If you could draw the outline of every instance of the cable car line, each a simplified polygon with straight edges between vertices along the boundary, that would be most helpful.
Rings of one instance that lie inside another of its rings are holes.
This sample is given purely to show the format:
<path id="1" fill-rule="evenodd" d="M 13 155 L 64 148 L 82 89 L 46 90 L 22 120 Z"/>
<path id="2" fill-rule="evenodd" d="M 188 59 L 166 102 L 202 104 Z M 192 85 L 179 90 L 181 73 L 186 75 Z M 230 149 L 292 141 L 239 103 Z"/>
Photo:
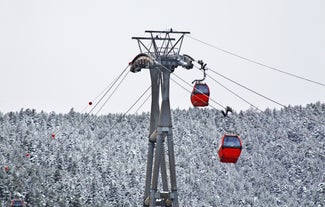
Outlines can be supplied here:
<path id="1" fill-rule="evenodd" d="M 129 73 L 130 71 L 128 70 L 118 84 L 107 99 L 105 101 L 96 113 L 95 115 L 97 115 L 103 108 L 110 99 L 115 92 L 116 92 L 118 88 L 125 79 Z"/>
<path id="2" fill-rule="evenodd" d="M 232 94 L 236 96 L 247 103 L 252 106 L 256 109 L 261 112 L 263 112 L 262 110 L 257 107 L 240 96 L 223 85 L 216 80 L 211 76 L 207 74 L 207 77 L 211 78 L 213 80 L 227 90 L 232 93 Z M 257 127 L 268 130 L 268 129 L 263 126 L 260 125 L 258 126 Z M 221 160 L 221 162 L 229 162 L 229 160 L 228 161 L 224 160 L 222 159 L 224 158 L 220 158 Z M 231 79 L 227 78 L 224 76 L 222 76 L 228 80 L 232 81 Z M 226 113 L 227 113 L 228 107 L 222 107 L 226 109 Z M 209 68 L 212 72 L 216 72 L 215 71 Z M 196 66 L 194 66 L 198 69 L 201 69 Z M 287 107 L 283 105 L 284 109 L 285 108 Z M 222 110 L 223 115 L 225 115 L 223 111 Z M 230 134 L 228 134 L 223 135 L 226 136 Z M 289 129 L 294 130 L 292 129 L 288 127 Z M 231 162 L 236 161 L 232 160 L 234 161 L 230 161 Z M 238 139 L 240 139 L 239 136 Z M 264 96 L 263 97 L 264 99 Z"/>
<path id="3" fill-rule="evenodd" d="M 286 108 L 286 106 L 278 102 L 273 100 L 273 99 L 267 97 L 241 84 L 237 83 L 237 82 L 230 79 L 225 76 L 224 76 L 219 73 L 215 72 L 215 71 L 210 69 L 210 70 L 218 75 L 219 75 L 224 78 L 252 92 L 264 98 L 281 106 L 282 107 Z M 172 74 L 176 76 L 179 79 L 189 85 L 191 85 L 182 78 L 177 75 L 178 74 L 172 73 L 173 71 L 159 63 L 160 62 L 156 61 L 154 62 L 162 67 L 160 68 L 158 68 L 156 68 L 162 72 L 162 68 L 163 68 L 168 71 Z M 175 80 L 171 78 L 172 82 L 173 80 L 174 82 L 185 90 L 189 92 L 189 91 L 176 81 Z M 258 126 L 258 127 L 262 128 L 266 128 L 263 126 Z M 263 111 L 259 109 L 255 106 L 259 111 L 263 112 Z M 251 104 L 249 104 L 253 106 L 255 105 Z M 220 106 L 224 108 L 226 107 Z M 219 105 L 221 104 L 216 103 Z M 241 99 L 243 99 L 242 96 Z M 154 61 L 154 58 L 153 59 Z"/>
<path id="4" fill-rule="evenodd" d="M 325 87 L 325 83 L 323 83 L 306 78 L 295 74 L 284 71 L 274 67 L 269 66 L 260 62 L 253 60 L 237 54 L 221 48 L 211 44 L 198 39 L 193 37 L 194 36 L 186 35 L 187 36 L 192 39 L 208 46 L 215 49 L 231 55 L 236 57 L 247 61 L 261 66 L 265 68 L 272 69 L 270 70 L 276 71 L 280 73 L 306 81 L 312 83 Z"/>
<path id="5" fill-rule="evenodd" d="M 114 79 L 113 80 L 109 85 L 105 87 L 105 89 L 94 98 L 93 101 L 96 101 L 99 97 L 99 96 L 105 92 L 115 84 L 116 81 L 117 83 L 117 81 L 122 75 L 129 67 L 129 64 L 121 73 L 120 75 L 119 75 Z"/>
<path id="6" fill-rule="evenodd" d="M 251 92 L 256 94 L 257 95 L 261 96 L 261 97 L 266 99 L 274 103 L 275 103 L 284 108 L 289 108 L 283 104 L 280 103 L 259 93 L 231 79 L 217 72 L 210 68 L 209 69 L 209 70 L 218 75 L 229 81 L 230 81 L 240 86 L 241 87 L 245 88 L 245 89 L 250 91 Z M 248 103 L 259 111 L 262 112 L 263 112 L 262 110 L 250 103 L 238 95 L 237 95 L 229 89 L 229 91 L 247 103 Z M 227 88 L 213 78 L 209 75 L 207 75 L 207 76 L 215 81 L 220 85 L 223 87 L 228 90 Z M 313 122 L 319 123 L 321 123 L 316 120 L 311 120 L 311 119 L 307 117 L 309 121 L 310 120 L 313 124 Z M 297 110 L 293 109 L 291 109 L 295 111 Z M 292 129 L 291 129 L 291 130 L 295 131 Z"/>
<path id="7" fill-rule="evenodd" d="M 278 102 L 259 93 L 231 79 L 215 71 L 210 68 L 207 68 L 207 69 L 229 81 L 230 81 L 240 86 L 241 87 L 245 88 L 245 89 L 250 91 L 250 92 L 254 93 L 259 96 L 272 102 L 284 108 L 286 108 L 286 106 L 285 105 Z M 178 74 L 172 73 L 172 71 L 158 62 L 155 63 L 159 64 L 162 67 L 167 70 L 172 74 L 182 81 L 186 84 L 192 87 L 189 83 L 188 83 L 182 78 L 177 75 Z M 176 84 L 180 86 L 184 89 L 189 92 L 188 90 L 183 87 L 183 86 L 176 82 L 172 79 Z M 213 100 L 211 100 L 223 108 L 226 109 L 226 107 L 225 107 Z M 264 112 L 252 104 L 249 105 L 251 105 L 261 112 Z M 159 68 L 157 69 L 161 71 L 161 69 Z M 210 75 L 209 77 L 211 77 Z M 214 106 L 213 108 L 215 108 Z"/>
<path id="8" fill-rule="evenodd" d="M 262 94 L 255 91 L 235 81 L 215 71 L 210 68 L 209 69 L 209 70 L 218 75 L 229 81 L 234 83 L 239 86 L 257 95 L 274 103 L 284 108 L 286 107 L 286 106 L 274 100 L 263 95 Z"/>
<path id="9" fill-rule="evenodd" d="M 148 92 L 151 87 L 150 85 L 140 96 L 135 102 L 135 103 L 132 104 L 130 108 L 129 106 L 129 108 L 115 123 L 115 124 L 113 124 L 109 130 L 105 133 L 103 137 L 107 137 L 105 136 L 115 127 L 117 123 L 121 121 L 132 108 L 139 102 L 144 95 Z"/>
<path id="10" fill-rule="evenodd" d="M 113 87 L 116 83 L 127 70 L 129 66 L 129 64 L 114 80 L 110 83 L 108 87 L 107 86 L 103 92 L 101 92 L 101 95 L 104 91 L 105 92 L 103 96 L 100 99 L 93 107 L 84 117 L 81 121 L 80 120 L 79 126 L 87 119 L 88 119 L 90 114 L 101 102 L 108 93 Z M 126 73 L 126 74 L 120 82 L 116 87 L 114 91 L 113 90 L 113 94 L 115 91 L 119 86 L 129 72 Z M 70 131 L 70 135 L 74 133 L 77 129 L 76 127 L 71 133 Z M 102 106 L 98 112 L 97 111 L 96 116 L 100 110 L 101 110 L 103 106 Z M 109 100 L 107 99 L 104 104 Z M 96 99 L 100 96 L 98 95 Z M 95 118 L 94 116 L 93 118 Z"/>
<path id="11" fill-rule="evenodd" d="M 121 77 L 129 67 L 129 65 L 116 77 L 118 78 L 116 78 L 110 83 L 108 88 L 99 100 L 87 114 L 89 115 L 89 114 L 93 112 L 93 111 L 100 103 L 109 92 L 113 87 L 116 83 Z"/>
<path id="12" fill-rule="evenodd" d="M 219 82 L 211 76 L 207 74 L 207 78 L 208 77 L 214 81 L 219 85 L 221 86 L 228 91 L 240 99 L 256 109 L 262 112 L 263 111 L 256 106 L 245 99 L 239 95 L 228 88 Z"/>
<path id="13" fill-rule="evenodd" d="M 249 105 L 262 112 L 263 112 L 263 111 L 253 104 L 242 97 L 236 93 L 225 86 L 209 75 L 207 75 L 209 78 L 213 80 L 219 85 L 234 95 L 240 99 L 245 102 Z"/>
<path id="14" fill-rule="evenodd" d="M 129 65 L 127 65 L 127 67 L 114 79 L 113 80 L 102 92 L 98 95 L 97 96 L 94 100 L 99 99 L 97 98 L 101 95 L 100 94 L 104 93 L 100 99 L 99 100 L 92 108 L 81 121 L 80 124 L 84 122 L 94 110 L 101 102 L 104 98 L 109 92 L 116 83 L 127 70 L 129 67 Z M 96 114 L 97 115 L 102 108 L 102 106 Z M 87 107 L 86 107 L 82 110 L 82 114 L 84 110 L 86 110 Z M 104 104 L 107 104 L 105 103 L 109 100 L 106 100 Z M 128 72 L 127 73 L 128 75 Z"/>
<path id="15" fill-rule="evenodd" d="M 140 107 L 141 109 L 143 105 L 148 101 L 152 94 L 151 92 L 144 101 L 138 108 L 134 113 L 136 114 L 140 109 Z"/>
<path id="16" fill-rule="evenodd" d="M 151 87 L 150 85 L 141 95 L 129 108 L 124 114 L 120 116 L 116 122 L 108 129 L 102 137 L 102 138 L 106 137 L 109 132 L 123 119 L 121 118 L 124 118 L 131 109 L 132 111 L 132 109 L 141 99 L 149 90 Z M 92 145 L 90 147 L 89 145 L 87 149 L 94 148 L 100 144 L 102 143 L 100 142 L 96 142 Z M 81 158 L 82 160 L 82 157 L 78 159 L 77 161 L 78 163 Z M 76 127 L 74 131 L 76 131 L 77 128 Z"/>
<path id="17" fill-rule="evenodd" d="M 140 96 L 135 102 L 133 105 L 132 103 L 132 105 L 124 114 L 124 116 L 138 103 L 141 99 L 149 90 L 150 88 L 151 90 L 151 85 L 149 86 L 148 87 Z"/>
<path id="18" fill-rule="evenodd" d="M 245 88 L 245 89 L 250 91 L 250 92 L 254 93 L 259 96 L 272 102 L 284 108 L 286 108 L 286 106 L 285 105 L 278 102 L 259 93 L 237 82 L 230 79 L 225 76 L 220 74 L 213 70 L 209 68 L 209 70 L 210 70 L 220 76 L 240 86 L 241 87 Z M 185 83 L 189 85 L 191 85 L 188 83 L 183 79 L 176 74 L 174 73 L 172 73 L 172 71 L 158 62 L 158 61 L 155 62 L 160 65 L 162 65 L 160 66 L 167 70 L 172 74 L 176 76 L 177 78 L 181 80 Z M 256 109 L 262 112 L 263 111 L 259 109 L 255 106 Z M 324 85 L 325 87 L 325 84 L 320 83 L 320 85 Z M 255 105 L 250 104 L 253 106 Z M 235 54 L 234 54 L 235 56 L 237 55 Z M 160 69 L 159 69 L 160 71 L 162 70 Z M 315 81 L 310 81 L 313 82 Z M 178 82 L 177 84 L 179 85 Z M 181 85 L 180 86 L 183 88 Z M 185 87 L 184 89 L 186 90 Z M 303 77 L 302 79 L 304 79 Z M 223 108 L 225 108 L 224 106 Z"/>

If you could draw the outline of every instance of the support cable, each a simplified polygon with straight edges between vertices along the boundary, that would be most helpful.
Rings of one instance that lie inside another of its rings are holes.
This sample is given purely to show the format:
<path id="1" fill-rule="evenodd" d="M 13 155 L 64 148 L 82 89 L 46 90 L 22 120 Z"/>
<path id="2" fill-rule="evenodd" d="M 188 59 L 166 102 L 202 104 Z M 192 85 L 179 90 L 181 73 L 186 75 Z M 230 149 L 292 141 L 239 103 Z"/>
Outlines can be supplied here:
<path id="1" fill-rule="evenodd" d="M 209 70 L 225 79 L 229 81 L 234 83 L 239 86 L 257 95 L 274 103 L 284 108 L 286 107 L 286 106 L 274 100 L 263 95 L 262 94 L 255 91 L 235 81 L 215 71 L 209 68 Z"/>
<path id="2" fill-rule="evenodd" d="M 104 98 L 110 91 L 116 83 L 121 77 L 129 67 L 129 65 L 116 77 L 118 78 L 116 78 L 110 83 L 105 92 L 99 100 L 87 114 L 88 114 L 88 115 L 94 111 L 94 110 L 100 103 Z M 99 96 L 99 95 L 95 98 L 97 99 Z"/>
<path id="3" fill-rule="evenodd" d="M 237 82 L 230 79 L 225 76 L 220 74 L 213 70 L 209 68 L 206 69 L 212 70 L 211 71 L 227 80 L 232 82 L 240 86 L 241 87 L 245 88 L 245 89 L 250 91 L 255 94 L 260 96 L 266 99 L 283 107 L 283 108 L 287 108 L 286 106 L 282 104 L 255 91 Z M 160 65 L 160 66 L 167 70 L 174 75 L 179 79 L 188 85 L 192 86 L 183 79 L 174 73 L 172 73 L 172 71 L 158 62 L 156 63 Z M 264 112 L 258 108 L 244 99 L 238 95 L 236 93 L 236 96 L 240 98 L 246 102 L 253 106 L 258 110 L 261 112 Z M 176 81 L 174 79 L 170 78 L 170 79 L 185 90 L 190 93 L 192 93 Z M 220 106 L 225 109 L 227 109 L 227 108 L 214 101 L 212 101 L 218 104 Z M 264 126 L 260 126 L 258 127 L 266 129 L 265 128 Z M 232 93 L 235 95 L 235 94 L 233 91 Z M 161 71 L 160 67 L 159 70 Z M 225 88 L 227 87 L 222 86 Z M 216 109 L 215 107 L 212 108 Z M 209 76 L 210 77 L 212 78 L 213 77 Z M 215 81 L 218 83 L 216 80 Z"/>
<path id="4" fill-rule="evenodd" d="M 125 70 L 123 70 L 121 74 L 114 79 L 98 94 L 95 98 L 90 99 L 93 104 L 93 102 L 97 103 L 97 99 L 104 93 L 108 92 L 111 88 L 112 87 L 114 82 L 118 80 L 119 76 L 125 72 Z M 84 107 L 81 111 L 81 113 L 84 113 L 89 106 L 89 103 L 88 105 Z M 92 110 L 94 110 L 95 106 L 94 105 Z M 86 114 L 92 113 L 90 112 Z"/>
<path id="5" fill-rule="evenodd" d="M 85 117 L 81 120 L 80 124 L 84 122 L 95 109 L 101 102 L 114 86 L 121 77 L 127 70 L 129 68 L 129 64 L 126 68 L 124 68 L 122 72 L 114 79 L 113 80 L 99 95 L 98 94 L 94 100 L 97 100 L 100 95 L 103 94 L 101 98 L 99 100 L 92 108 L 89 112 L 86 113 Z M 109 99 L 112 95 L 105 101 L 104 105 L 106 104 Z M 102 108 L 103 106 L 98 110 L 99 111 L 95 114 L 97 115 Z M 117 88 L 120 84 L 115 88 L 116 89 L 112 92 L 114 93 Z M 129 71 L 128 71 L 124 77 L 123 79 L 123 81 L 126 75 L 127 75 Z M 82 110 L 84 111 L 86 108 Z"/>
<path id="6" fill-rule="evenodd" d="M 125 74 L 121 80 L 112 92 L 108 98 L 107 98 L 103 104 L 96 113 L 95 115 L 97 115 L 103 108 L 106 104 L 111 98 L 112 96 L 117 90 L 121 84 L 125 79 L 129 73 L 130 71 L 128 70 L 126 74 L 125 72 Z"/>
<path id="7" fill-rule="evenodd" d="M 245 99 L 236 93 L 225 86 L 209 75 L 207 75 L 209 78 L 213 80 L 219 85 L 225 89 L 229 92 L 231 93 L 240 99 L 245 102 L 259 111 L 264 112 L 256 106 Z"/>
<path id="8" fill-rule="evenodd" d="M 253 60 L 237 54 L 221 48 L 193 37 L 189 35 L 187 35 L 188 37 L 192 39 L 208 46 L 215 49 L 231 55 L 236 57 L 247 61 L 272 70 L 289 76 L 293 77 L 319 85 L 325 87 L 325 83 L 323 83 L 306 78 L 295 74 L 284 71 L 274 67 L 269 66 L 260 62 Z"/>
<path id="9" fill-rule="evenodd" d="M 128 69 L 129 65 L 114 79 L 114 81 L 110 83 L 108 89 L 104 89 L 106 90 L 104 94 L 91 110 L 87 113 L 86 114 L 83 119 L 79 122 L 79 126 L 87 119 L 88 119 L 90 114 L 101 102 L 104 98 L 114 86 L 121 77 L 125 72 Z M 98 111 L 96 114 L 97 115 L 110 98 L 120 85 L 128 74 L 130 72 L 128 71 L 124 76 L 120 82 L 115 88 L 110 97 L 108 97 L 108 98 L 102 106 Z M 75 128 L 72 132 L 69 133 L 71 134 L 67 136 L 69 136 L 75 132 L 75 131 L 79 129 Z M 96 118 L 96 116 L 92 118 Z M 102 94 L 104 92 L 103 90 Z M 129 111 L 125 112 L 128 113 L 128 112 Z M 97 97 L 99 97 L 98 95 Z M 129 110 L 131 110 L 130 108 Z"/>
<path id="10" fill-rule="evenodd" d="M 251 92 L 256 94 L 257 95 L 270 101 L 277 104 L 278 105 L 284 108 L 290 109 L 288 107 L 276 101 L 261 94 L 235 81 L 215 71 L 209 68 L 209 70 L 218 75 L 229 81 L 230 81 Z M 323 124 L 317 120 L 314 120 L 308 117 L 305 117 L 309 120 L 317 123 Z M 253 105 L 251 105 L 253 106 L 258 110 L 261 112 L 264 112 L 255 106 Z M 299 113 L 298 111 L 293 108 L 290 110 L 296 111 L 294 112 Z M 208 75 L 210 78 L 214 80 L 211 76 Z M 288 127 L 289 129 L 294 130 L 292 129 Z M 218 83 L 216 80 L 215 81 Z"/>
<path id="11" fill-rule="evenodd" d="M 148 101 L 152 94 L 150 93 L 140 106 L 139 106 L 135 112 L 135 114 L 142 108 L 144 104 Z"/>
<path id="12" fill-rule="evenodd" d="M 94 101 L 97 100 L 100 95 L 103 94 L 102 96 L 96 104 L 92 107 L 90 111 L 86 113 L 84 117 L 80 122 L 79 124 L 82 124 L 89 116 L 101 102 L 114 86 L 121 77 L 127 70 L 129 67 L 129 65 L 127 65 L 127 67 L 123 69 L 123 71 L 114 79 L 113 80 L 100 94 L 95 97 Z M 86 110 L 87 107 L 85 107 L 82 111 L 81 113 Z M 98 112 L 103 108 L 100 108 L 100 109 L 96 114 L 97 116 Z M 104 104 L 108 101 L 107 99 Z M 116 90 L 116 89 L 118 86 L 114 89 Z"/>
<path id="13" fill-rule="evenodd" d="M 151 87 L 150 85 L 140 96 L 131 106 L 115 123 L 115 124 L 113 124 L 109 130 L 105 133 L 103 137 L 107 137 L 105 136 L 115 127 L 117 123 L 121 121 L 132 108 L 136 105 L 149 90 Z"/>
<path id="14" fill-rule="evenodd" d="M 99 94 L 105 93 L 104 94 L 88 113 L 87 112 L 83 119 L 79 122 L 79 126 L 88 118 L 89 118 L 90 113 L 99 105 L 104 98 L 114 86 L 117 82 L 122 76 L 129 67 L 129 64 L 107 87 L 106 87 L 104 91 Z M 126 74 L 120 82 L 116 87 L 114 91 L 112 92 L 114 93 L 118 87 L 119 87 L 121 83 L 125 78 L 128 73 L 128 71 Z M 68 137 L 73 134 L 78 130 L 78 128 L 74 128 L 74 130 L 67 135 Z M 104 106 L 107 101 L 108 101 L 110 97 L 105 101 Z M 99 95 L 94 99 L 96 99 L 101 95 Z M 96 114 L 101 110 L 103 106 L 102 106 L 98 112 Z M 106 136 L 108 132 L 104 135 Z M 94 119 L 96 117 L 95 115 Z M 93 145 L 96 146 L 96 145 L 97 144 Z"/>
<path id="15" fill-rule="evenodd" d="M 121 118 L 124 118 L 129 111 L 133 109 L 133 108 L 142 98 L 149 90 L 151 87 L 150 85 L 141 95 L 129 108 L 124 114 L 119 117 L 117 121 L 115 121 L 115 122 L 105 133 L 102 137 L 106 137 L 109 132 L 123 119 Z M 100 144 L 102 143 L 100 142 L 95 142 L 95 143 L 87 148 L 87 150 L 91 148 L 95 148 Z M 81 158 L 76 161 L 79 162 L 82 157 Z M 72 131 L 71 135 L 73 133 Z M 75 129 L 76 131 L 76 128 Z"/>

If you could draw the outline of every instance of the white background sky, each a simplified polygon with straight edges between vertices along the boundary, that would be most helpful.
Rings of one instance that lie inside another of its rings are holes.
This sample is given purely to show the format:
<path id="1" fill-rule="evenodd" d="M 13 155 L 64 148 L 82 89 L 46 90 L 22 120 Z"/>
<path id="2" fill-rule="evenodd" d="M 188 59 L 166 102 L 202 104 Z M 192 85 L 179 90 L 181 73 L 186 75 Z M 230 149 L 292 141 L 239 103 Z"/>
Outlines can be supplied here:
<path id="1" fill-rule="evenodd" d="M 321 0 L 258 0 L 236 1 L 232 0 L 222 1 L 218 0 L 204 1 L 179 1 L 131 0 L 127 1 L 81 0 L 28 0 L 0 0 L 0 112 L 18 111 L 22 108 L 31 108 L 48 112 L 66 113 L 72 108 L 79 112 L 116 77 L 139 52 L 137 41 L 131 40 L 131 36 L 145 36 L 144 30 L 165 30 L 170 29 L 191 32 L 191 36 L 221 48 L 276 68 L 320 82 L 325 84 L 325 1 Z M 325 87 L 300 80 L 278 73 L 211 48 L 190 38 L 185 38 L 181 54 L 188 54 L 197 60 L 202 59 L 214 70 L 252 89 L 285 105 L 303 105 L 318 101 L 325 102 Z M 120 87 L 100 113 L 124 113 L 136 100 L 150 84 L 149 71 L 144 71 L 136 74 L 130 73 Z M 224 106 L 229 105 L 238 111 L 248 109 L 249 105 L 223 89 L 211 79 L 207 79 L 212 98 Z M 208 71 L 210 75 L 261 109 L 278 107 L 277 105 L 253 94 L 223 79 Z M 188 92 L 172 82 L 171 87 L 171 108 L 191 108 Z M 175 72 L 189 83 L 196 78 L 201 78 L 202 74 L 195 70 L 186 70 L 178 67 Z M 150 101 L 140 111 L 150 111 Z M 184 87 L 191 88 L 179 81 Z M 216 109 L 220 107 L 212 103 Z"/>

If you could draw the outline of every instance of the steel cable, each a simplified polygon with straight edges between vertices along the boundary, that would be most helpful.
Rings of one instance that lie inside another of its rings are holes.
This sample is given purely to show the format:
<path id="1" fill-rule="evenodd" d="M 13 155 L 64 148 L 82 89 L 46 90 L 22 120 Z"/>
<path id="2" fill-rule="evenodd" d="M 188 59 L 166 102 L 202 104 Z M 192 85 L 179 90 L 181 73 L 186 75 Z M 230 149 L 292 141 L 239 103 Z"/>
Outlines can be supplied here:
<path id="1" fill-rule="evenodd" d="M 260 62 L 253 60 L 237 54 L 221 48 L 193 37 L 194 36 L 187 35 L 188 37 L 192 39 L 208 46 L 215 49 L 231 55 L 249 62 L 262 66 L 263 68 L 267 68 L 289 76 L 293 77 L 306 81 L 319 85 L 325 87 L 325 84 L 320 82 L 309 79 L 295 74 L 284 71 L 274 67 L 269 66 Z"/>

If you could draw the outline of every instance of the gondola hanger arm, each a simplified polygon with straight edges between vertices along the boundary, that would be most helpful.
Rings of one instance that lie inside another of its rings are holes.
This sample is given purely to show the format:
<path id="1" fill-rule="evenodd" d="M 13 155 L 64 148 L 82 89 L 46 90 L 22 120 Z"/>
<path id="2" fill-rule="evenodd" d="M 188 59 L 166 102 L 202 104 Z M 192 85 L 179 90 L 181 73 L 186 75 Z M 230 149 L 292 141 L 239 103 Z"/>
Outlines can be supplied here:
<path id="1" fill-rule="evenodd" d="M 192 84 L 196 82 L 201 82 L 205 80 L 206 76 L 206 69 L 207 71 L 206 66 L 207 64 L 202 61 L 203 60 L 198 60 L 197 63 L 200 64 L 200 68 L 199 69 L 203 71 L 203 75 L 204 75 L 202 79 L 197 79 L 193 81 L 192 80 Z"/>

